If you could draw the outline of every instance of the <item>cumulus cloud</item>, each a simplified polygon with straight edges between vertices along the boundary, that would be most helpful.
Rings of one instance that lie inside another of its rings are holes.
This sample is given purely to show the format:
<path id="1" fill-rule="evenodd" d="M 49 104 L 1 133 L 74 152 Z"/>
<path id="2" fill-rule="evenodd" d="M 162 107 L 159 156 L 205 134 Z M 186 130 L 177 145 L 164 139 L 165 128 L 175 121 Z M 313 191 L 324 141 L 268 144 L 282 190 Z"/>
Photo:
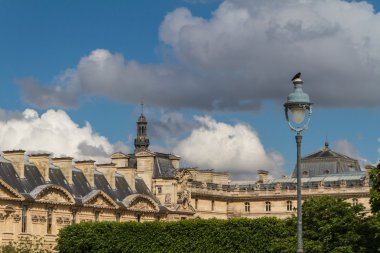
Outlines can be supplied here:
<path id="1" fill-rule="evenodd" d="M 203 169 L 214 169 L 217 171 L 229 171 L 235 181 L 243 179 L 247 177 L 252 178 L 257 175 L 257 170 L 263 169 L 269 171 L 272 176 L 281 176 L 283 172 L 284 159 L 278 152 L 267 152 L 263 146 L 257 133 L 247 125 L 242 123 L 231 125 L 222 122 L 218 122 L 210 117 L 205 117 L 195 116 L 195 121 L 199 123 L 199 127 L 193 129 L 190 135 L 186 138 L 178 142 L 174 150 L 175 153 L 180 155 L 186 164 L 196 166 L 198 166 Z"/>
<path id="2" fill-rule="evenodd" d="M 121 143 L 112 144 L 104 137 L 93 131 L 92 126 L 87 122 L 82 128 L 77 124 L 62 110 L 48 110 L 40 116 L 35 110 L 27 109 L 16 117 L 4 119 L 0 119 L 0 148 L 3 150 L 23 149 L 29 152 L 47 152 L 52 153 L 56 156 L 68 155 L 78 159 L 93 159 L 97 161 L 104 161 L 109 158 L 110 154 L 115 151 L 128 151 L 127 147 Z"/>
<path id="3" fill-rule="evenodd" d="M 290 0 L 286 1 L 268 0 L 225 0 L 213 13 L 210 20 L 194 16 L 187 8 L 178 8 L 165 17 L 159 29 L 160 40 L 164 49 L 169 51 L 169 59 L 164 58 L 162 64 L 142 64 L 132 60 L 127 60 L 120 54 L 112 53 L 105 49 L 97 49 L 81 59 L 76 68 L 65 71 L 63 75 L 57 77 L 51 85 L 42 85 L 31 79 L 19 80 L 25 100 L 30 103 L 41 107 L 60 106 L 67 107 L 78 106 L 81 96 L 104 96 L 108 98 L 137 104 L 142 97 L 152 105 L 170 108 L 192 108 L 206 110 L 258 110 L 263 100 L 283 101 L 292 88 L 289 79 L 298 71 L 302 72 L 306 90 L 318 106 L 342 107 L 349 106 L 379 106 L 380 102 L 377 96 L 380 92 L 380 34 L 378 30 L 380 23 L 380 15 L 374 11 L 371 5 L 365 2 L 334 0 Z"/>
<path id="4" fill-rule="evenodd" d="M 189 121 L 184 118 L 183 114 L 176 112 L 168 112 L 162 111 L 160 118 L 153 118 L 149 120 L 150 127 L 149 130 L 149 136 L 155 138 L 162 140 L 169 146 L 170 146 L 177 142 L 178 137 L 179 137 L 185 133 L 190 131 L 198 125 L 196 121 Z"/>
<path id="5" fill-rule="evenodd" d="M 369 164 L 369 161 L 367 159 L 363 158 L 358 149 L 350 142 L 346 139 L 342 139 L 334 142 L 334 150 L 340 153 L 348 156 L 358 160 L 361 166 L 365 166 L 365 165 Z"/>

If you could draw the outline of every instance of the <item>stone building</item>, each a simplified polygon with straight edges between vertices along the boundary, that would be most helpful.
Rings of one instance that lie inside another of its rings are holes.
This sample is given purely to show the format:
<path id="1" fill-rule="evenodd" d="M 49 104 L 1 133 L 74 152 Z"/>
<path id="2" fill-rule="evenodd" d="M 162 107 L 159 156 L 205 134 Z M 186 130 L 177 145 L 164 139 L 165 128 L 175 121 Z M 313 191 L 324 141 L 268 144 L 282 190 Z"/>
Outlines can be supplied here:
<path id="1" fill-rule="evenodd" d="M 255 217 L 266 216 L 287 217 L 295 213 L 296 201 L 296 176 L 273 179 L 269 179 L 267 170 L 258 171 L 259 179 L 247 184 L 230 184 L 228 173 L 192 168 L 180 168 L 180 156 L 150 151 L 146 117 L 142 113 L 137 122 L 137 135 L 135 141 L 135 150 L 133 154 L 114 153 L 111 157 L 111 163 L 99 164 L 92 160 L 76 161 L 70 157 L 54 157 L 50 154 L 28 154 L 23 150 L 3 151 L 3 155 L 0 159 L 0 243 L 5 244 L 11 241 L 16 241 L 23 237 L 36 236 L 42 238 L 44 245 L 54 245 L 57 234 L 62 227 L 84 221 L 142 221 L 163 220 L 170 221 L 197 218 L 211 218 L 226 219 L 236 217 Z M 368 171 L 361 171 L 358 161 L 332 151 L 327 143 L 323 149 L 302 159 L 302 171 L 303 197 L 307 198 L 327 195 L 340 196 L 354 205 L 361 203 L 369 210 L 369 194 L 370 182 L 368 178 Z"/>

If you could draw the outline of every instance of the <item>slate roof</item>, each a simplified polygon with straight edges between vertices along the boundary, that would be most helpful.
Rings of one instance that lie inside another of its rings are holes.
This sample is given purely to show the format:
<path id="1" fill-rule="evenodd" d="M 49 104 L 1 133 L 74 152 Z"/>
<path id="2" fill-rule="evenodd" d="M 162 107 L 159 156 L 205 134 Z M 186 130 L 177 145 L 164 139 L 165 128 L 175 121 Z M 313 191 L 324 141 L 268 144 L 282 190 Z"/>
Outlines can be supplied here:
<path id="1" fill-rule="evenodd" d="M 174 167 L 170 158 L 174 155 L 156 152 L 154 152 L 154 162 L 153 175 L 153 179 L 161 178 L 166 179 L 173 179 L 176 177 L 177 171 Z M 137 168 L 137 162 L 136 158 L 134 154 L 129 154 L 128 167 L 133 168 Z"/>
<path id="2" fill-rule="evenodd" d="M 169 159 L 170 154 L 156 153 L 154 164 L 153 178 L 159 178 L 172 179 L 176 177 L 177 171 L 174 167 L 170 158 Z"/>
<path id="3" fill-rule="evenodd" d="M 66 189 L 74 198 L 77 204 L 83 204 L 84 197 L 95 190 L 95 192 L 100 190 L 105 193 L 120 206 L 123 207 L 122 200 L 128 196 L 134 194 L 141 194 L 148 195 L 160 204 L 159 200 L 154 196 L 141 178 L 136 177 L 135 182 L 135 190 L 134 192 L 122 175 L 116 173 L 115 177 L 116 189 L 112 189 L 104 175 L 96 170 L 94 172 L 95 189 L 92 188 L 81 170 L 74 167 L 72 169 L 73 183 L 69 184 L 65 178 L 61 170 L 57 167 L 52 165 L 49 169 L 49 176 L 50 182 L 45 182 L 36 166 L 32 164 L 25 164 L 24 169 L 25 178 L 21 179 L 17 174 L 12 164 L 8 161 L 2 158 L 0 160 L 0 178 L 28 199 L 33 200 L 36 195 L 40 190 L 45 188 L 50 185 L 58 185 Z"/>
<path id="4" fill-rule="evenodd" d="M 322 181 L 325 187 L 340 187 L 341 182 L 345 180 L 347 187 L 355 187 L 362 186 L 364 182 L 366 176 L 366 172 L 362 171 L 349 173 L 333 174 L 304 178 L 302 178 L 302 188 L 315 188 L 319 186 Z M 270 190 L 274 190 L 277 184 L 280 184 L 281 189 L 296 189 L 297 179 L 292 177 L 293 178 L 281 178 L 269 180 L 265 183 L 239 184 L 238 185 L 234 184 L 222 185 L 222 191 L 247 191 Z M 213 183 L 207 183 L 207 189 L 212 190 L 218 189 L 221 186 Z M 204 182 L 196 181 L 192 181 L 192 187 L 197 188 L 202 188 Z M 368 184 L 372 185 L 371 180 Z"/>
<path id="5" fill-rule="evenodd" d="M 301 169 L 302 177 L 307 177 L 322 176 L 328 174 L 335 174 L 359 172 L 361 172 L 360 166 L 357 160 L 342 154 L 336 152 L 330 149 L 327 141 L 324 148 L 318 151 L 301 158 Z M 296 177 L 296 166 L 292 173 L 292 177 Z"/>

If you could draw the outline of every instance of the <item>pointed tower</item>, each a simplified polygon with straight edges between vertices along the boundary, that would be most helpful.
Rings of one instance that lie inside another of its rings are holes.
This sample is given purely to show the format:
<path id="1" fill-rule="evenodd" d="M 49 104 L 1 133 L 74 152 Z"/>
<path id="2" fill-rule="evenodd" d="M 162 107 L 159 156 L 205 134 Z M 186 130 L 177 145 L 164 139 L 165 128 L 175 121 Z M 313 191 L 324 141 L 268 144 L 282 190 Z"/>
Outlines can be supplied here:
<path id="1" fill-rule="evenodd" d="M 142 111 L 140 117 L 138 118 L 137 125 L 137 136 L 134 141 L 135 148 L 135 152 L 146 150 L 148 150 L 149 144 L 149 139 L 147 133 L 147 122 L 146 118 L 143 113 L 143 103 L 142 105 Z"/>

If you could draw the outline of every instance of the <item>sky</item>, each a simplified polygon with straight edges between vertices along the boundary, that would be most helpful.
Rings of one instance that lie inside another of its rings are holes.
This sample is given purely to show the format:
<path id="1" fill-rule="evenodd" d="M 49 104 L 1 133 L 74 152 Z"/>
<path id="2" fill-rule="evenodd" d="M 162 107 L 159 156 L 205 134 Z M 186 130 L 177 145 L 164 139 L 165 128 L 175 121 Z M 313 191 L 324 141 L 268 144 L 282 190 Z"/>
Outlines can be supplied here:
<path id="1" fill-rule="evenodd" d="M 230 172 L 233 180 L 253 180 L 260 169 L 268 170 L 272 176 L 290 175 L 295 165 L 296 157 L 295 133 L 290 131 L 285 120 L 283 105 L 293 88 L 290 80 L 297 72 L 301 72 L 305 90 L 314 104 L 309 129 L 303 132 L 302 154 L 306 155 L 321 149 L 327 140 L 333 150 L 358 159 L 362 165 L 378 163 L 380 152 L 380 26 L 380 1 L 306 0 L 183 0 L 147 1 L 64 0 L 56 1 L 0 0 L 0 150 L 24 149 L 30 152 L 48 152 L 57 157 L 67 155 L 80 159 L 94 159 L 99 162 L 105 162 L 113 152 L 132 153 L 137 121 L 143 101 L 152 151 L 174 153 L 182 158 L 181 166 Z"/>

